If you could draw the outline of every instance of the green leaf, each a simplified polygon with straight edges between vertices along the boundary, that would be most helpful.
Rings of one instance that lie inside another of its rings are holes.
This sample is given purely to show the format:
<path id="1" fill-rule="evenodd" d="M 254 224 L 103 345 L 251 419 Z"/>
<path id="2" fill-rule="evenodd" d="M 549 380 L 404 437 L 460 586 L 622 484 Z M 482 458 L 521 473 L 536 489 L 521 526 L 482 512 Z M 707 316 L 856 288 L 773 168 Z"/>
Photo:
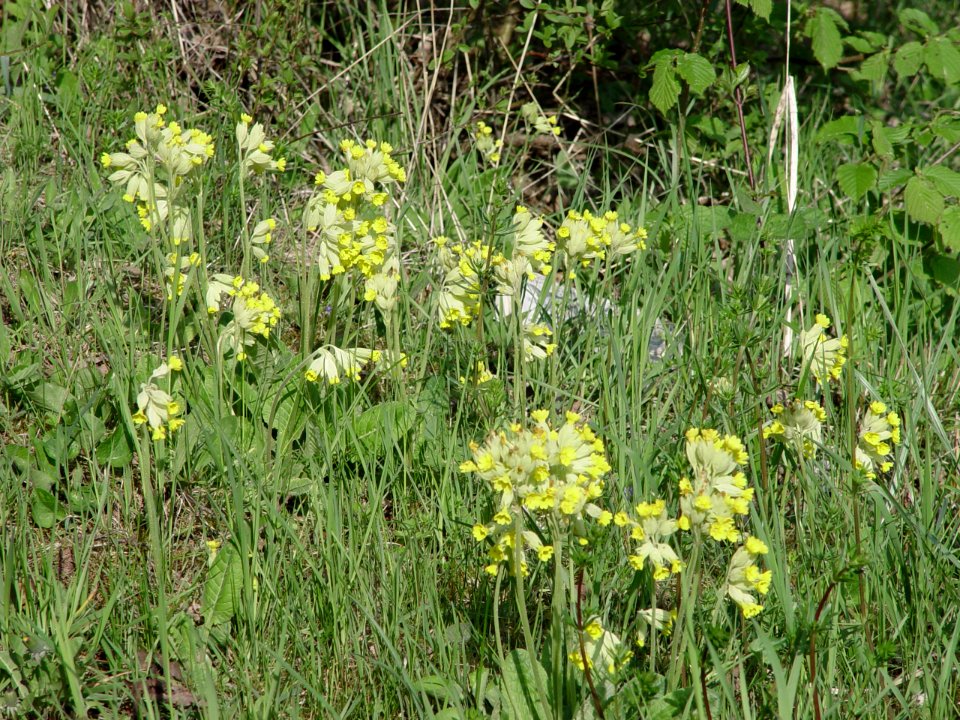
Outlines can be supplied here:
<path id="1" fill-rule="evenodd" d="M 515 649 L 508 654 L 501 669 L 501 695 L 502 699 L 501 718 L 517 720 L 546 720 L 552 716 L 546 698 L 538 697 L 538 685 L 536 677 L 540 679 L 539 686 L 544 688 L 548 686 L 547 674 L 538 660 L 530 655 L 526 649 Z"/>
<path id="2" fill-rule="evenodd" d="M 854 200 L 858 200 L 874 187 L 877 180 L 877 170 L 872 164 L 865 163 L 847 163 L 840 165 L 837 169 L 837 181 L 841 189 L 846 195 Z"/>
<path id="3" fill-rule="evenodd" d="M 938 227 L 945 246 L 955 252 L 960 252 L 960 206 L 955 205 L 945 209 L 941 216 Z"/>
<path id="4" fill-rule="evenodd" d="M 46 529 L 52 528 L 55 524 L 66 517 L 66 511 L 64 507 L 50 491 L 42 488 L 36 487 L 33 492 L 33 498 L 31 504 L 31 510 L 34 521 L 38 527 Z"/>
<path id="5" fill-rule="evenodd" d="M 814 56 L 825 70 L 835 67 L 842 57 L 843 45 L 839 27 L 846 27 L 846 23 L 840 15 L 830 8 L 820 7 L 806 24 L 805 33 L 811 39 Z"/>
<path id="6" fill-rule="evenodd" d="M 849 135 L 858 136 L 860 131 L 860 117 L 853 115 L 848 115 L 836 119 L 826 123 L 817 131 L 816 140 L 818 144 L 845 137 Z"/>
<path id="7" fill-rule="evenodd" d="M 902 77 L 912 77 L 917 73 L 923 61 L 924 46 L 920 42 L 914 41 L 906 43 L 899 48 L 894 55 L 893 66 L 898 76 Z"/>
<path id="8" fill-rule="evenodd" d="M 676 104 L 680 93 L 680 86 L 676 78 L 676 72 L 672 60 L 667 57 L 662 57 L 656 62 L 653 78 L 653 82 L 650 92 L 650 100 L 663 115 Z"/>
<path id="9" fill-rule="evenodd" d="M 870 125 L 870 131 L 873 148 L 877 155 L 884 159 L 889 160 L 893 158 L 893 146 L 886 128 L 880 121 L 873 120 Z"/>
<path id="10" fill-rule="evenodd" d="M 706 59 L 696 53 L 687 53 L 678 60 L 677 71 L 690 88 L 691 92 L 700 95 L 716 81 L 716 74 L 712 64 Z"/>
<path id="11" fill-rule="evenodd" d="M 931 74 L 949 85 L 956 84 L 960 79 L 960 51 L 948 37 L 938 37 L 929 41 L 924 52 L 924 60 Z"/>
<path id="12" fill-rule="evenodd" d="M 96 447 L 95 455 L 98 463 L 102 465 L 108 465 L 113 468 L 120 468 L 126 466 L 133 460 L 133 445 L 127 433 L 123 427 L 118 427 Z"/>
<path id="13" fill-rule="evenodd" d="M 58 416 L 62 414 L 64 406 L 72 397 L 71 393 L 65 388 L 52 382 L 44 381 L 26 390 L 24 394 L 40 408 L 47 412 L 51 413 Z"/>
<path id="14" fill-rule="evenodd" d="M 872 82 L 881 82 L 886 75 L 889 64 L 889 55 L 887 51 L 881 51 L 864 60 L 859 69 L 857 75 L 857 79 L 866 80 Z"/>
<path id="15" fill-rule="evenodd" d="M 920 168 L 919 171 L 923 177 L 931 181 L 936 188 L 945 196 L 960 197 L 960 173 L 941 165 L 936 165 L 925 168 Z"/>
<path id="16" fill-rule="evenodd" d="M 202 604 L 202 613 L 207 625 L 217 625 L 231 620 L 239 610 L 243 578 L 243 570 L 240 555 L 232 545 L 227 545 L 219 551 L 208 572 L 203 591 Z"/>
<path id="17" fill-rule="evenodd" d="M 905 203 L 907 212 L 913 220 L 935 224 L 944 210 L 944 197 L 933 185 L 930 181 L 918 176 L 912 176 L 906 185 L 905 194 Z"/>
<path id="18" fill-rule="evenodd" d="M 898 11 L 898 16 L 900 23 L 909 29 L 923 36 L 930 35 L 938 35 L 940 31 L 936 23 L 924 11 L 914 8 L 906 8 Z"/>
<path id="19" fill-rule="evenodd" d="M 913 175 L 912 171 L 906 168 L 902 168 L 883 173 L 879 178 L 877 184 L 878 191 L 885 192 L 891 188 L 900 186 L 907 182 Z"/>
<path id="20" fill-rule="evenodd" d="M 352 421 L 352 428 L 355 439 L 351 449 L 359 453 L 379 457 L 385 454 L 388 445 L 402 437 L 411 429 L 416 419 L 416 413 L 409 403 L 402 401 L 388 401 L 374 406 L 364 411 Z"/>
<path id="21" fill-rule="evenodd" d="M 769 20 L 769 16 L 772 10 L 772 0 L 736 0 L 739 5 L 750 8 L 755 15 L 765 20 Z"/>

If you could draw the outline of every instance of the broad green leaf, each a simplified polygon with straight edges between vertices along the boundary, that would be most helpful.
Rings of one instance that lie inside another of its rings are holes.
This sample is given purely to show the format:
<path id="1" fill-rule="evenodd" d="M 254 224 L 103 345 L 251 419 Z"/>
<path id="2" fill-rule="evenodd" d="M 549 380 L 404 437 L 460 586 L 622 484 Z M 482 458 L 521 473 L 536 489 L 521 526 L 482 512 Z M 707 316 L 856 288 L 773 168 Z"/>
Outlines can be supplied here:
<path id="1" fill-rule="evenodd" d="M 108 465 L 113 468 L 120 468 L 129 464 L 133 457 L 133 445 L 124 428 L 119 426 L 100 442 L 96 449 L 95 454 L 98 463 L 102 465 Z"/>
<path id="2" fill-rule="evenodd" d="M 548 685 L 547 674 L 539 661 L 524 649 L 515 649 L 508 654 L 501 669 L 501 695 L 502 699 L 501 718 L 516 720 L 546 720 L 552 716 L 549 707 L 547 698 L 539 697 L 536 677 L 540 678 L 539 687 L 546 689 Z"/>
<path id="3" fill-rule="evenodd" d="M 853 115 L 848 115 L 836 119 L 826 123 L 818 130 L 816 137 L 816 143 L 822 143 L 837 139 L 849 135 L 857 136 L 860 131 L 860 117 Z"/>
<path id="4" fill-rule="evenodd" d="M 364 411 L 352 421 L 352 429 L 357 441 L 352 445 L 354 450 L 379 457 L 385 453 L 388 444 L 404 436 L 412 427 L 416 419 L 416 412 L 410 404 L 404 401 L 388 401 L 374 406 Z"/>
<path id="5" fill-rule="evenodd" d="M 842 57 L 843 45 L 839 27 L 846 27 L 846 23 L 839 14 L 830 8 L 820 7 L 808 21 L 805 28 L 806 35 L 811 39 L 814 56 L 825 70 L 835 67 Z"/>
<path id="6" fill-rule="evenodd" d="M 873 120 L 870 125 L 871 140 L 874 151 L 881 157 L 888 160 L 893 158 L 893 146 L 886 128 L 880 121 Z"/>
<path id="7" fill-rule="evenodd" d="M 50 381 L 43 381 L 26 390 L 24 394 L 39 407 L 45 411 L 55 415 L 59 415 L 63 412 L 64 406 L 72 397 L 71 393 L 65 388 Z"/>
<path id="8" fill-rule="evenodd" d="M 938 137 L 942 138 L 951 144 L 960 140 L 960 118 L 944 114 L 934 119 L 930 126 L 931 131 Z"/>
<path id="9" fill-rule="evenodd" d="M 894 55 L 893 66 L 898 76 L 903 77 L 912 77 L 917 73 L 923 61 L 924 47 L 920 42 L 914 41 L 906 43 L 899 48 Z"/>
<path id="10" fill-rule="evenodd" d="M 650 92 L 650 100 L 663 115 L 676 104 L 680 93 L 680 86 L 676 78 L 676 71 L 670 58 L 662 58 L 656 63 L 653 78 L 653 82 Z"/>
<path id="11" fill-rule="evenodd" d="M 769 20 L 769 16 L 772 10 L 772 0 L 736 0 L 739 5 L 750 8 L 754 14 L 765 20 Z"/>
<path id="12" fill-rule="evenodd" d="M 960 206 L 954 205 L 944 210 L 937 225 L 945 246 L 956 252 L 960 251 Z"/>
<path id="13" fill-rule="evenodd" d="M 892 188 L 901 186 L 914 176 L 912 171 L 905 168 L 899 169 L 883 173 L 879 178 L 877 182 L 877 189 L 881 192 L 885 192 Z"/>
<path id="14" fill-rule="evenodd" d="M 716 78 L 716 74 L 712 64 L 700 55 L 693 53 L 687 53 L 678 60 L 677 71 L 690 88 L 691 92 L 700 95 L 713 84 Z"/>
<path id="15" fill-rule="evenodd" d="M 866 54 L 873 53 L 884 47 L 887 41 L 887 36 L 880 33 L 865 31 L 859 31 L 856 35 L 846 37 L 844 40 L 851 48 L 857 52 Z"/>
<path id="16" fill-rule="evenodd" d="M 217 625 L 231 620 L 239 609 L 243 578 L 243 570 L 240 555 L 232 545 L 226 545 L 218 553 L 212 565 L 209 569 L 203 591 L 202 604 L 202 614 L 207 625 Z"/>
<path id="17" fill-rule="evenodd" d="M 918 176 L 912 176 L 906 185 L 905 194 L 905 203 L 907 212 L 913 220 L 935 224 L 944 210 L 944 197 L 933 185 L 930 181 Z"/>
<path id="18" fill-rule="evenodd" d="M 924 60 L 931 74 L 938 79 L 942 80 L 949 85 L 956 84 L 960 79 L 960 51 L 948 37 L 938 37 L 929 41 L 924 52 Z"/>
<path id="19" fill-rule="evenodd" d="M 960 173 L 941 165 L 936 165 L 925 168 L 920 168 L 919 172 L 925 178 L 931 181 L 936 188 L 945 196 L 960 197 Z"/>
<path id="20" fill-rule="evenodd" d="M 926 12 L 912 7 L 908 7 L 899 11 L 898 16 L 900 23 L 909 29 L 923 36 L 930 35 L 938 35 L 940 31 L 937 25 Z"/>
<path id="21" fill-rule="evenodd" d="M 889 64 L 889 53 L 886 51 L 881 51 L 866 59 L 861 65 L 857 74 L 857 79 L 866 80 L 872 82 L 881 82 L 886 75 Z"/>
<path id="22" fill-rule="evenodd" d="M 847 163 L 840 165 L 837 169 L 837 180 L 841 189 L 846 195 L 854 200 L 858 200 L 874 187 L 877 179 L 877 171 L 873 165 L 865 163 Z"/>
<path id="23" fill-rule="evenodd" d="M 31 509 L 34 521 L 38 527 L 46 529 L 52 528 L 56 523 L 65 518 L 66 512 L 64 507 L 50 491 L 42 488 L 36 487 L 33 492 L 33 498 L 31 504 Z"/>

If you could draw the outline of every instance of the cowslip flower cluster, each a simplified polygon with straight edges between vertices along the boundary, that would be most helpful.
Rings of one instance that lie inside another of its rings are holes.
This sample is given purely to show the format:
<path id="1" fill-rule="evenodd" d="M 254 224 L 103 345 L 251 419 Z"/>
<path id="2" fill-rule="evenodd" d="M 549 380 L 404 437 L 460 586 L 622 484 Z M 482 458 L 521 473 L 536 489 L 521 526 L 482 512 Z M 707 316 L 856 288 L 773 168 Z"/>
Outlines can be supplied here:
<path id="1" fill-rule="evenodd" d="M 556 429 L 550 424 L 546 409 L 531 412 L 530 428 L 516 422 L 506 430 L 492 434 L 483 445 L 471 444 L 473 458 L 460 464 L 461 472 L 478 474 L 496 495 L 494 516 L 489 522 L 473 525 L 473 536 L 479 542 L 489 542 L 487 572 L 495 576 L 505 561 L 513 574 L 527 574 L 526 551 L 532 551 L 540 561 L 549 561 L 554 555 L 554 546 L 541 541 L 541 535 L 554 523 L 559 529 L 571 531 L 582 545 L 586 543 L 586 522 L 591 519 L 601 526 L 609 525 L 613 515 L 595 503 L 603 494 L 604 477 L 610 470 L 602 440 L 573 412 L 566 413 L 564 424 Z M 526 516 L 532 519 L 541 532 L 521 530 Z"/>
<path id="2" fill-rule="evenodd" d="M 543 218 L 532 215 L 526 207 L 517 205 L 512 221 L 512 234 L 507 243 L 510 247 L 508 258 L 506 253 L 503 261 L 496 264 L 494 270 L 498 294 L 506 296 L 520 296 L 524 279 L 533 280 L 536 274 L 547 275 L 553 270 L 551 266 L 555 243 L 547 240 L 543 230 Z"/>
<path id="3" fill-rule="evenodd" d="M 636 544 L 634 552 L 628 557 L 631 567 L 640 572 L 648 562 L 653 569 L 653 579 L 659 582 L 682 570 L 683 564 L 676 551 L 665 541 L 679 529 L 678 521 L 667 516 L 666 502 L 660 498 L 651 503 L 641 502 L 634 508 L 639 520 L 635 520 L 623 511 L 614 515 L 614 522 L 617 526 L 630 528 L 629 536 Z"/>
<path id="4" fill-rule="evenodd" d="M 627 665 L 633 656 L 633 652 L 623 643 L 618 635 L 603 627 L 599 618 L 591 618 L 580 633 L 574 634 L 571 639 L 571 648 L 568 653 L 568 659 L 581 673 L 587 668 L 600 671 L 600 675 L 611 679 Z"/>
<path id="5" fill-rule="evenodd" d="M 541 111 L 537 103 L 533 102 L 525 103 L 521 108 L 521 116 L 527 124 L 533 126 L 536 132 L 555 136 L 559 136 L 561 131 L 558 125 L 558 118 L 554 115 L 546 116 Z"/>
<path id="6" fill-rule="evenodd" d="M 766 425 L 763 430 L 763 437 L 777 439 L 792 447 L 806 458 L 814 457 L 818 448 L 822 443 L 822 429 L 826 419 L 826 411 L 817 401 L 796 399 L 784 406 L 778 403 L 771 408 L 771 413 L 775 416 L 774 420 Z"/>
<path id="7" fill-rule="evenodd" d="M 820 313 L 816 315 L 814 325 L 800 336 L 800 340 L 804 365 L 808 367 L 814 378 L 821 384 L 839 379 L 846 360 L 846 350 L 849 344 L 847 336 L 843 335 L 838 338 L 830 337 L 826 332 L 831 324 L 831 319 L 824 314 Z"/>
<path id="8" fill-rule="evenodd" d="M 378 363 L 384 358 L 381 351 L 359 347 L 342 349 L 328 344 L 314 351 L 314 356 L 305 373 L 306 380 L 310 382 L 317 382 L 322 378 L 330 385 L 338 385 L 343 377 L 356 382 L 360 381 L 360 373 L 371 363 Z"/>
<path id="9" fill-rule="evenodd" d="M 257 223 L 253 229 L 250 237 L 252 252 L 261 264 L 269 261 L 270 257 L 268 251 L 273 239 L 273 232 L 276 228 L 277 224 L 275 218 L 268 218 Z"/>
<path id="10" fill-rule="evenodd" d="M 444 270 L 444 280 L 439 293 L 438 308 L 438 320 L 441 328 L 446 329 L 459 325 L 464 327 L 470 325 L 477 317 L 481 310 L 481 278 L 485 272 L 506 262 L 505 257 L 490 246 L 479 241 L 468 243 L 455 243 L 445 236 L 440 236 L 433 239 L 433 243 L 438 249 L 437 256 Z"/>
<path id="11" fill-rule="evenodd" d="M 682 515 L 678 521 L 679 527 L 685 531 L 695 526 L 718 542 L 738 542 L 741 535 L 735 523 L 735 517 L 749 515 L 749 504 L 753 497 L 753 489 L 748 487 L 746 476 L 740 469 L 749 459 L 741 439 L 733 435 L 721 436 L 716 430 L 691 428 L 686 433 L 686 454 L 693 471 L 691 478 L 683 477 L 680 481 L 680 503 Z"/>
<path id="12" fill-rule="evenodd" d="M 286 160 L 282 158 L 274 158 L 271 154 L 275 147 L 274 143 L 266 139 L 264 128 L 261 123 L 255 123 L 251 126 L 253 119 L 250 115 L 242 114 L 240 121 L 236 126 L 235 133 L 240 156 L 241 167 L 245 173 L 259 175 L 269 171 L 283 172 L 286 167 Z"/>
<path id="13" fill-rule="evenodd" d="M 166 254 L 166 264 L 163 270 L 167 299 L 172 301 L 175 295 L 179 296 L 183 294 L 187 281 L 191 276 L 191 270 L 201 264 L 201 258 L 198 252 L 193 252 L 188 255 L 183 255 L 176 252 Z"/>
<path id="14" fill-rule="evenodd" d="M 637 632 L 636 643 L 638 647 L 642 648 L 646 646 L 648 636 L 653 630 L 665 636 L 669 636 L 672 632 L 674 623 L 678 614 L 676 609 L 668 610 L 655 607 L 639 611 L 637 616 L 639 628 Z"/>
<path id="15" fill-rule="evenodd" d="M 246 348 L 253 346 L 258 338 L 265 339 L 269 337 L 270 332 L 278 323 L 281 316 L 280 309 L 269 295 L 262 291 L 258 283 L 245 279 L 241 276 L 231 276 L 223 274 L 214 274 L 210 280 L 206 296 L 207 313 L 214 314 L 229 307 L 232 311 L 232 317 L 221 332 L 220 342 L 236 353 L 236 359 L 241 362 L 247 357 Z"/>
<path id="16" fill-rule="evenodd" d="M 770 570 L 762 571 L 756 562 L 759 557 L 768 553 L 768 549 L 765 543 L 753 536 L 748 536 L 743 544 L 733 555 L 729 564 L 723 591 L 728 596 L 738 605 L 744 618 L 754 617 L 763 610 L 763 606 L 759 604 L 757 595 L 762 596 L 767 595 L 773 574 Z"/>
<path id="17" fill-rule="evenodd" d="M 575 277 L 578 268 L 588 268 L 594 260 L 612 260 L 646 248 L 647 231 L 644 227 L 632 228 L 628 223 L 618 221 L 618 213 L 610 210 L 596 217 L 589 211 L 579 212 L 571 209 L 557 231 L 557 248 L 563 251 L 568 277 Z"/>
<path id="18" fill-rule="evenodd" d="M 541 360 L 553 354 L 557 346 L 552 340 L 552 331 L 545 323 L 525 323 L 523 327 L 523 339 L 522 344 L 524 361 Z"/>
<path id="19" fill-rule="evenodd" d="M 345 157 L 346 166 L 328 175 L 320 171 L 314 178 L 318 191 L 308 200 L 304 213 L 304 226 L 317 237 L 316 260 L 320 278 L 325 281 L 354 269 L 365 279 L 364 298 L 369 302 L 375 302 L 382 311 L 394 307 L 400 267 L 395 238 L 396 227 L 389 221 L 384 209 L 390 199 L 390 190 L 406 181 L 406 171 L 392 156 L 393 149 L 388 143 L 369 140 L 362 144 L 346 139 L 339 146 Z"/>
<path id="20" fill-rule="evenodd" d="M 165 253 L 168 300 L 180 294 L 187 275 L 196 262 L 182 263 L 189 254 L 181 247 L 193 238 L 193 220 L 189 209 L 176 202 L 186 185 L 185 181 L 215 155 L 215 147 L 212 137 L 199 129 L 185 129 L 177 122 L 164 120 L 167 107 L 160 103 L 152 113 L 137 112 L 134 117 L 135 136 L 127 141 L 124 152 L 103 153 L 100 159 L 103 166 L 112 171 L 108 178 L 111 183 L 124 188 L 123 200 L 135 204 L 140 222 L 145 231 L 167 238 L 173 252 Z"/>
<path id="21" fill-rule="evenodd" d="M 888 410 L 884 402 L 874 401 L 869 406 L 861 421 L 856 452 L 856 467 L 863 470 L 868 478 L 872 479 L 876 477 L 877 472 L 887 472 L 894 466 L 891 459 L 894 446 L 901 442 L 900 418 L 896 412 Z"/>
<path id="22" fill-rule="evenodd" d="M 145 424 L 149 427 L 153 441 L 160 441 L 184 425 L 183 406 L 168 392 L 160 387 L 158 382 L 168 378 L 172 372 L 182 371 L 183 365 L 182 360 L 174 356 L 154 370 L 147 381 L 143 383 L 137 396 L 137 410 L 132 417 L 134 423 L 138 425 Z"/>
<path id="23" fill-rule="evenodd" d="M 502 140 L 493 138 L 493 129 L 482 121 L 477 121 L 473 136 L 476 148 L 484 159 L 492 165 L 497 166 L 501 160 Z"/>

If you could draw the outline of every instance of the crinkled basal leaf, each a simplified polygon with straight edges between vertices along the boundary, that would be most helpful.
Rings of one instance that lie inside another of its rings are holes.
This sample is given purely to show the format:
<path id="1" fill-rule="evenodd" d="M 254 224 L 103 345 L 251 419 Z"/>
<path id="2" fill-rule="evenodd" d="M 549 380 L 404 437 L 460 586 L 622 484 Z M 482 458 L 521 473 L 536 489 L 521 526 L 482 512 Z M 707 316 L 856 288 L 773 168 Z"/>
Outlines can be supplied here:
<path id="1" fill-rule="evenodd" d="M 232 545 L 226 545 L 218 553 L 208 573 L 203 592 L 202 611 L 205 621 L 209 625 L 215 625 L 227 622 L 233 618 L 239 609 L 243 578 L 243 570 L 240 556 Z"/>

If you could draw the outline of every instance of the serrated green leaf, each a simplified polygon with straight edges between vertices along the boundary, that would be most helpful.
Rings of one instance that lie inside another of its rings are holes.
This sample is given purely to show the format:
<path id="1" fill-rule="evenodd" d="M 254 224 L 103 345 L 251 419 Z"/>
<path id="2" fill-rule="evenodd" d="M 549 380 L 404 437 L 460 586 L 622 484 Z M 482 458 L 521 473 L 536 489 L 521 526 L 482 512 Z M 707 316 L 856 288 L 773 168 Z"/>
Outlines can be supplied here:
<path id="1" fill-rule="evenodd" d="M 700 95 L 715 82 L 716 74 L 712 64 L 700 55 L 693 53 L 687 53 L 678 60 L 677 71 L 690 88 L 691 92 Z"/>
<path id="2" fill-rule="evenodd" d="M 883 173 L 878 179 L 877 184 L 878 191 L 885 192 L 891 188 L 900 186 L 907 182 L 913 176 L 913 172 L 908 169 L 902 168 Z"/>
<path id="3" fill-rule="evenodd" d="M 886 128 L 880 121 L 873 120 L 870 125 L 870 131 L 872 144 L 874 151 L 881 157 L 888 160 L 893 158 L 893 146 Z"/>
<path id="4" fill-rule="evenodd" d="M 739 5 L 750 8 L 753 13 L 765 20 L 769 20 L 769 16 L 772 9 L 772 0 L 735 0 Z"/>
<path id="5" fill-rule="evenodd" d="M 837 168 L 837 181 L 840 188 L 846 195 L 854 200 L 858 200 L 874 187 L 877 179 L 877 169 L 869 163 L 844 163 Z"/>
<path id="6" fill-rule="evenodd" d="M 898 18 L 901 24 L 907 28 L 916 32 L 922 35 L 939 35 L 939 28 L 929 15 L 923 11 L 912 7 L 902 9 L 898 13 Z"/>
<path id="7" fill-rule="evenodd" d="M 663 115 L 676 104 L 680 93 L 680 86 L 676 78 L 676 72 L 673 63 L 670 59 L 662 58 L 656 63 L 653 78 L 653 82 L 650 92 L 650 100 Z"/>
<path id="8" fill-rule="evenodd" d="M 911 218 L 917 221 L 933 224 L 937 222 L 944 209 L 944 197 L 933 185 L 930 181 L 915 175 L 907 182 L 905 192 L 905 204 L 907 212 Z"/>
<path id="9" fill-rule="evenodd" d="M 853 115 L 848 115 L 831 121 L 824 124 L 818 131 L 816 135 L 816 142 L 819 144 L 847 136 L 851 135 L 856 136 L 860 133 L 860 118 Z"/>
<path id="10" fill-rule="evenodd" d="M 936 136 L 945 140 L 949 143 L 957 142 L 960 138 L 960 118 L 954 117 L 947 115 L 939 115 L 930 125 L 931 130 Z"/>
<path id="11" fill-rule="evenodd" d="M 894 56 L 893 65 L 894 69 L 899 77 L 912 77 L 917 73 L 923 61 L 924 51 L 924 47 L 920 42 L 912 41 L 904 44 L 897 50 Z"/>
<path id="12" fill-rule="evenodd" d="M 843 43 L 839 28 L 846 25 L 841 16 L 830 8 L 820 7 L 808 21 L 805 30 L 806 35 L 811 39 L 814 56 L 825 70 L 835 67 L 841 58 L 843 50 Z"/>
<path id="13" fill-rule="evenodd" d="M 889 55 L 887 51 L 882 51 L 871 56 L 862 62 L 857 74 L 857 79 L 866 80 L 872 82 L 881 82 L 886 75 L 889 64 Z"/>
<path id="14" fill-rule="evenodd" d="M 924 52 L 924 60 L 931 75 L 943 81 L 948 85 L 956 84 L 960 79 L 960 51 L 949 37 L 938 37 L 930 40 L 927 45 Z"/>
<path id="15" fill-rule="evenodd" d="M 941 216 L 938 224 L 938 228 L 945 246 L 955 252 L 960 251 L 960 206 L 954 205 L 944 210 Z"/>
<path id="16" fill-rule="evenodd" d="M 243 570 L 240 555 L 232 545 L 227 545 L 219 551 L 212 565 L 209 569 L 204 585 L 202 603 L 202 614 L 207 625 L 217 625 L 231 620 L 235 615 L 240 605 L 240 598 L 243 581 Z"/>
<path id="17" fill-rule="evenodd" d="M 919 172 L 925 178 L 931 181 L 936 188 L 945 196 L 960 197 L 960 173 L 944 166 L 940 165 L 936 165 L 925 168 L 920 168 Z"/>

